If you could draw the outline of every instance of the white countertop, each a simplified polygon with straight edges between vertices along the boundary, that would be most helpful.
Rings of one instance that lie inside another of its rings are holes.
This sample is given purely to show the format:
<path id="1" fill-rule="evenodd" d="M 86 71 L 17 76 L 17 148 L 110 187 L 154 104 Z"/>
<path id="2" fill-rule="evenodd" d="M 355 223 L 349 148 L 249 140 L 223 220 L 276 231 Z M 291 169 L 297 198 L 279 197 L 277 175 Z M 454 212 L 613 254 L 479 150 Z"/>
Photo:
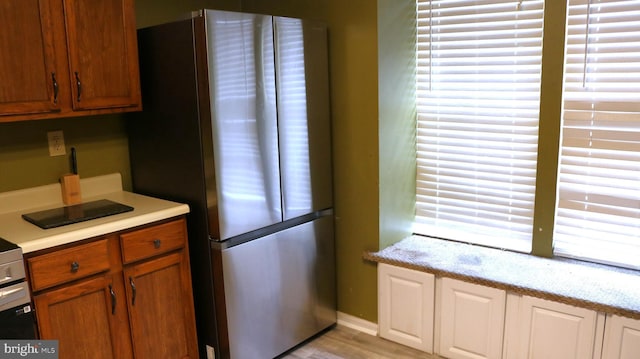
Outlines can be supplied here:
<path id="1" fill-rule="evenodd" d="M 27 253 L 123 230 L 134 227 L 182 215 L 189 212 L 188 205 L 128 192 L 122 190 L 120 173 L 103 176 L 81 179 L 82 202 L 88 202 L 101 199 L 106 199 L 133 207 L 133 211 L 49 229 L 43 229 L 23 219 L 22 214 L 30 213 L 53 208 L 64 207 L 60 190 L 60 184 L 55 184 L 8 192 L 0 193 L 0 237 L 18 245 L 22 248 L 23 253 Z"/>

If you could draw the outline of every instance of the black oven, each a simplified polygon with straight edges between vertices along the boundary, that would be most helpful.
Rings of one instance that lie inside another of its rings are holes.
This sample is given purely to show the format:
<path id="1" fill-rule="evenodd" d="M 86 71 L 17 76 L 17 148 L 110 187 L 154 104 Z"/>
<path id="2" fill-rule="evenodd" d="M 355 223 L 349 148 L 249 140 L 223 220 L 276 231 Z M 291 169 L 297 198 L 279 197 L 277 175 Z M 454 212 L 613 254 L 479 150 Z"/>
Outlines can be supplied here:
<path id="1" fill-rule="evenodd" d="M 36 335 L 34 315 L 32 308 L 29 289 L 25 276 L 25 272 L 22 251 L 18 246 L 5 240 L 0 237 L 0 339 L 36 339 Z"/>

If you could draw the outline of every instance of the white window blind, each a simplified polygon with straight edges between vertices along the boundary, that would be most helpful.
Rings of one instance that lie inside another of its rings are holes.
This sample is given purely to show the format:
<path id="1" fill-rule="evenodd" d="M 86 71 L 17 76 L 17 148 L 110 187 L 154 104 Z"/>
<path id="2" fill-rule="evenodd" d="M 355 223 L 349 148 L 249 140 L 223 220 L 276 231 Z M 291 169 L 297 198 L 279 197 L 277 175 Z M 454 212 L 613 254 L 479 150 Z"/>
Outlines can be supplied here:
<path id="1" fill-rule="evenodd" d="M 640 269 L 640 0 L 569 0 L 565 66 L 562 146 L 560 158 L 558 197 L 554 241 L 554 252 L 559 255 L 568 256 Z"/>
<path id="2" fill-rule="evenodd" d="M 417 77 L 417 191 L 415 233 L 527 252 L 531 249 L 538 131 L 543 16 L 543 0 L 506 1 L 436 0 L 418 0 Z"/>

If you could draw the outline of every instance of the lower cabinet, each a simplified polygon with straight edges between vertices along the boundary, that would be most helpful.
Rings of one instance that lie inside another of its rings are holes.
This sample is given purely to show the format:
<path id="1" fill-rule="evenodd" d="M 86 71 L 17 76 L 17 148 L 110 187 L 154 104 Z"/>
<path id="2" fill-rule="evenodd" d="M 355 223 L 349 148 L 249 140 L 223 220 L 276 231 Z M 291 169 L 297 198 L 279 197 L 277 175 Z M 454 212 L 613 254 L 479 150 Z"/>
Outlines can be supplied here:
<path id="1" fill-rule="evenodd" d="M 506 295 L 505 291 L 448 278 L 442 278 L 440 288 L 439 349 L 437 353 L 447 358 L 458 359 L 477 359 L 484 358 L 497 359 L 501 358 L 502 350 Z"/>
<path id="2" fill-rule="evenodd" d="M 167 255 L 126 268 L 124 272 L 127 288 L 129 312 L 135 358 L 193 358 L 192 354 L 196 352 L 197 348 L 189 346 L 196 335 L 193 325 L 189 325 L 194 315 L 190 292 L 190 280 L 182 252 Z M 159 341 L 150 338 L 164 338 Z"/>
<path id="3" fill-rule="evenodd" d="M 26 256 L 36 313 L 40 338 L 59 340 L 60 358 L 114 359 L 143 358 L 198 358 L 198 353 L 186 234 L 186 224 L 184 218 L 79 242 L 61 249 L 34 253 Z"/>
<path id="4" fill-rule="evenodd" d="M 636 359 L 640 358 L 640 320 L 600 313 L 596 311 L 538 298 L 511 293 L 503 290 L 445 277 L 437 278 L 432 274 L 380 263 L 378 267 L 379 307 L 379 331 L 381 337 L 431 353 L 436 353 L 444 358 L 457 359 Z"/>
<path id="5" fill-rule="evenodd" d="M 60 356 L 64 358 L 93 358 L 97 359 L 132 358 L 127 313 L 126 309 L 121 306 L 125 303 L 121 284 L 117 284 L 112 275 L 106 274 L 41 293 L 36 295 L 34 300 L 38 319 L 39 334 L 42 339 L 55 339 L 59 341 Z"/>
<path id="6" fill-rule="evenodd" d="M 614 315 L 608 315 L 606 320 L 604 342 L 602 359 L 635 359 L 640 358 L 640 321 Z"/>
<path id="7" fill-rule="evenodd" d="M 434 325 L 433 320 L 435 275 L 385 264 L 379 264 L 378 268 L 379 304 L 379 331 L 381 337 L 430 353 L 433 353 L 433 333 Z"/>
<path id="8" fill-rule="evenodd" d="M 514 296 L 509 297 L 515 301 L 514 306 L 520 307 L 518 313 L 509 318 L 507 335 L 508 339 L 505 344 L 507 358 L 538 359 L 555 359 L 582 358 L 589 359 L 594 358 L 594 353 L 598 354 L 596 350 L 596 334 L 598 330 L 597 314 L 595 311 L 555 302 L 527 296 Z"/>

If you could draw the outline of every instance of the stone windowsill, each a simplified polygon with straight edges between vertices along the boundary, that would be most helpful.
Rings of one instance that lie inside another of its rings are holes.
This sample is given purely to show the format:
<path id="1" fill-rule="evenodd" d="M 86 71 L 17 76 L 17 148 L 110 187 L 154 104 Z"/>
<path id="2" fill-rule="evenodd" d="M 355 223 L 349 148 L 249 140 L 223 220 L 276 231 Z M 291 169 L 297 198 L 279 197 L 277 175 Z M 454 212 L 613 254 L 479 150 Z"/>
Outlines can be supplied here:
<path id="1" fill-rule="evenodd" d="M 551 259 L 496 249 L 414 235 L 378 252 L 365 252 L 364 258 L 370 261 L 389 264 L 416 270 L 505 290 L 514 293 L 541 298 L 607 313 L 633 318 L 640 319 L 640 272 L 608 266 L 573 260 L 556 258 Z"/>

